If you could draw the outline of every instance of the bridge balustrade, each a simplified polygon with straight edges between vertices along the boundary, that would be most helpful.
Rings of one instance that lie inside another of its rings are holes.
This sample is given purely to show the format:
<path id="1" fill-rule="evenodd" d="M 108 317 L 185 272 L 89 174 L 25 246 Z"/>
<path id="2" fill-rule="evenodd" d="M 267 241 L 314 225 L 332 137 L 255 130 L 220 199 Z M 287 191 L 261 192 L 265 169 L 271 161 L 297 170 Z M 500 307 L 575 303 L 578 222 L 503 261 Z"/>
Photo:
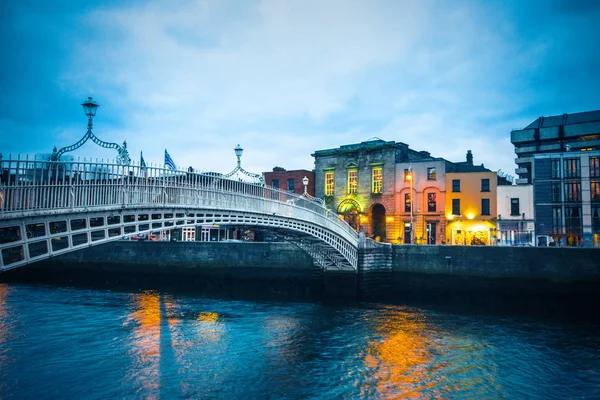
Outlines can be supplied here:
<path id="1" fill-rule="evenodd" d="M 171 170 L 155 167 L 125 166 L 120 164 L 88 161 L 51 161 L 18 159 L 0 160 L 0 227 L 0 235 L 10 235 L 8 220 L 16 221 L 20 218 L 45 217 L 52 215 L 65 215 L 69 213 L 111 211 L 127 209 L 209 209 L 259 213 L 263 221 L 270 220 L 269 224 L 282 224 L 282 228 L 293 226 L 286 219 L 310 223 L 328 230 L 343 238 L 342 242 L 318 230 L 312 232 L 353 260 L 355 251 L 347 247 L 357 247 L 358 236 L 350 226 L 318 202 L 296 194 L 265 186 L 261 184 L 227 179 L 216 173 L 197 173 Z M 126 224 L 121 227 L 98 229 L 104 222 L 95 227 L 92 217 L 88 226 L 77 220 L 70 220 L 70 230 L 66 221 L 48 222 L 49 230 L 43 238 L 49 237 L 53 250 L 62 250 L 61 246 L 68 246 L 69 238 L 60 235 L 64 232 L 76 230 L 73 225 L 83 224 L 83 229 L 90 230 L 91 242 L 99 241 L 128 233 L 127 221 L 113 220 L 112 224 Z M 49 244 L 28 242 L 30 254 L 46 252 Z M 139 224 L 137 231 L 148 229 L 155 226 L 172 227 L 174 222 Z M 85 243 L 84 233 L 71 236 L 72 247 L 77 242 Z M 4 246 L 2 252 L 8 254 L 15 251 Z M 266 218 L 270 215 L 280 217 L 276 219 Z M 179 226 L 184 221 L 177 221 L 175 225 Z M 65 225 L 62 231 L 57 224 Z M 29 237 L 16 240 L 28 241 Z"/>

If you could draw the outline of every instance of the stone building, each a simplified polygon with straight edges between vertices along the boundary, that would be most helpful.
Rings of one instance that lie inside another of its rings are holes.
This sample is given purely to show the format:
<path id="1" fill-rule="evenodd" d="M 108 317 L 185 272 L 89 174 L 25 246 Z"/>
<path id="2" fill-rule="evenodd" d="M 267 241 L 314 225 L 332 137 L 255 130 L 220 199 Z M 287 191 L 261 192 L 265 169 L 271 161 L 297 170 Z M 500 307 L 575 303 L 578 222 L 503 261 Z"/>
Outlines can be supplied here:
<path id="1" fill-rule="evenodd" d="M 356 230 L 376 239 L 391 241 L 403 236 L 403 227 L 399 222 L 399 211 L 396 201 L 396 183 L 398 179 L 396 165 L 430 158 L 429 153 L 412 150 L 406 143 L 374 139 L 355 144 L 343 145 L 338 148 L 315 151 L 312 155 L 315 159 L 315 196 L 324 199 L 328 207 L 334 210 Z"/>

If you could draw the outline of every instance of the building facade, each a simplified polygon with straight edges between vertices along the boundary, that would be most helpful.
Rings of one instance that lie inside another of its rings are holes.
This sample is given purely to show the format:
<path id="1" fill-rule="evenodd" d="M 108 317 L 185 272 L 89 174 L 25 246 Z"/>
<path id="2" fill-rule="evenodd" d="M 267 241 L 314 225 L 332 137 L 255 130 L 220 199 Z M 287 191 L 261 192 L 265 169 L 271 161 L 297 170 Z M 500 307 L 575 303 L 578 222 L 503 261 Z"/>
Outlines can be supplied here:
<path id="1" fill-rule="evenodd" d="M 575 246 L 600 246 L 600 193 L 599 183 L 600 179 L 598 163 L 600 151 L 600 110 L 538 118 L 523 129 L 511 131 L 511 141 L 515 147 L 518 179 L 517 183 L 533 183 L 533 199 L 535 219 L 536 245 Z"/>
<path id="2" fill-rule="evenodd" d="M 327 207 L 333 210 L 356 230 L 377 240 L 396 241 L 403 236 L 404 227 L 400 223 L 401 219 L 396 203 L 396 164 L 420 160 L 430 157 L 428 153 L 413 150 L 403 143 L 376 139 L 354 144 L 346 145 L 333 149 L 319 150 L 312 154 L 315 159 L 315 196 L 324 199 Z"/>
<path id="3" fill-rule="evenodd" d="M 302 169 L 300 170 L 286 170 L 280 167 L 274 167 L 273 171 L 265 172 L 263 174 L 266 185 L 282 190 L 302 195 L 304 192 L 303 180 L 305 176 L 308 180 L 307 193 L 312 196 L 315 196 L 315 183 L 314 172 Z"/>
<path id="4" fill-rule="evenodd" d="M 518 176 L 516 184 L 531 184 L 533 180 L 532 170 L 533 158 L 534 154 L 555 153 L 570 151 L 581 151 L 600 150 L 600 110 L 545 117 L 540 117 L 523 129 L 511 131 L 511 142 L 514 146 L 517 157 L 515 161 L 517 165 L 516 172 Z"/>
<path id="5" fill-rule="evenodd" d="M 446 236 L 447 244 L 456 245 L 496 245 L 497 188 L 498 178 L 496 172 L 487 170 L 480 172 L 452 172 L 446 173 L 446 206 L 445 210 L 447 219 Z"/>
<path id="6" fill-rule="evenodd" d="M 533 185 L 498 185 L 497 192 L 497 207 L 498 211 L 497 224 L 497 245 L 513 245 L 536 246 L 533 200 Z"/>
<path id="7" fill-rule="evenodd" d="M 600 150 L 594 151 L 572 151 L 566 152 L 534 155 L 532 174 L 533 178 L 536 232 L 538 245 L 551 244 L 558 246 L 571 246 L 600 247 Z"/>
<path id="8" fill-rule="evenodd" d="M 395 208 L 398 212 L 394 219 L 395 228 L 401 234 L 397 239 L 397 243 L 414 244 L 437 244 L 446 243 L 445 197 L 446 193 L 446 172 L 454 170 L 453 164 L 441 158 L 428 158 L 407 163 L 396 163 L 396 170 L 397 179 L 396 184 Z"/>

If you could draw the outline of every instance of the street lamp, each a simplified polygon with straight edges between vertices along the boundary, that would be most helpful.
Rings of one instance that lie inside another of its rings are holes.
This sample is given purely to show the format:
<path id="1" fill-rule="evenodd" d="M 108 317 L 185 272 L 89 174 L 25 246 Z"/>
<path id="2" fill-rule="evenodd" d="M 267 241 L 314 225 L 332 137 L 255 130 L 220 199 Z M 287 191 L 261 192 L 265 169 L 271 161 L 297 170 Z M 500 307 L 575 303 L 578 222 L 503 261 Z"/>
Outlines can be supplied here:
<path id="1" fill-rule="evenodd" d="M 247 171 L 242 168 L 241 163 L 241 157 L 244 149 L 238 143 L 234 149 L 235 154 L 237 158 L 237 166 L 230 172 L 222 176 L 225 178 L 231 178 L 235 176 L 238 172 L 251 178 L 254 182 L 259 184 L 263 186 L 265 185 L 264 178 L 261 174 L 255 174 Z M 239 174 L 238 177 L 239 179 Z"/>
<path id="2" fill-rule="evenodd" d="M 304 187 L 304 194 L 305 196 L 308 195 L 307 188 L 308 182 L 309 184 L 309 180 L 305 175 L 304 178 L 302 180 Z"/>
<path id="3" fill-rule="evenodd" d="M 241 144 L 237 144 L 237 145 L 234 149 L 237 159 L 237 163 L 238 167 L 241 167 L 241 157 L 243 152 L 243 148 L 239 145 Z"/>
<path id="4" fill-rule="evenodd" d="M 413 186 L 414 174 L 412 168 L 412 166 L 409 167 L 409 172 L 407 176 L 408 181 L 409 179 L 410 185 L 410 238 L 410 244 L 414 243 L 413 217 L 414 198 L 413 193 Z"/>
<path id="5" fill-rule="evenodd" d="M 126 142 L 124 141 L 122 146 L 115 143 L 104 142 L 94 135 L 92 131 L 92 120 L 96 113 L 97 109 L 99 106 L 96 102 L 92 100 L 92 97 L 88 97 L 88 99 L 81 104 L 83 107 L 85 115 L 88 116 L 88 120 L 87 131 L 83 138 L 73 145 L 64 147 L 57 151 L 55 147 L 49 159 L 57 162 L 64 153 L 73 151 L 80 147 L 90 138 L 95 143 L 103 148 L 114 149 L 118 152 L 117 162 L 124 165 L 129 165 L 131 161 L 128 154 Z"/>

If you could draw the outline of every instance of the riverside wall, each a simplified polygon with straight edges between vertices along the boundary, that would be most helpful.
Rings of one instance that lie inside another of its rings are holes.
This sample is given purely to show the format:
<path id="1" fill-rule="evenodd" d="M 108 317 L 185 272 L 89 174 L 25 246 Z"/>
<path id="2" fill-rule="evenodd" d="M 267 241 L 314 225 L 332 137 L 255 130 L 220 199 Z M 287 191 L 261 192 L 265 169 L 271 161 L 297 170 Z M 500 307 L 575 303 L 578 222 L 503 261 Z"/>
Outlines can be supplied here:
<path id="1" fill-rule="evenodd" d="M 429 246 L 403 246 L 393 246 L 392 288 L 395 292 L 410 295 L 423 295 L 443 298 L 454 295 L 462 296 L 466 294 L 500 295 L 507 299 L 514 295 L 521 297 L 595 298 L 600 297 L 600 250 L 589 248 L 545 247 Z"/>
<path id="2" fill-rule="evenodd" d="M 600 297 L 600 250 L 585 248 L 562 248 L 388 245 L 369 243 L 359 250 L 359 269 L 356 273 L 324 271 L 314 264 L 310 256 L 299 248 L 287 243 L 167 242 L 116 241 L 66 254 L 0 274 L 0 280 L 13 276 L 44 275 L 50 278 L 81 276 L 100 276 L 104 279 L 134 280 L 139 281 L 156 277 L 162 281 L 197 283 L 207 279 L 225 281 L 243 281 L 254 284 L 256 290 L 265 290 L 272 283 L 283 283 L 295 293 L 326 293 L 330 296 L 371 298 L 375 295 L 440 297 L 445 298 L 452 295 L 483 294 L 530 296 L 546 295 Z"/>

